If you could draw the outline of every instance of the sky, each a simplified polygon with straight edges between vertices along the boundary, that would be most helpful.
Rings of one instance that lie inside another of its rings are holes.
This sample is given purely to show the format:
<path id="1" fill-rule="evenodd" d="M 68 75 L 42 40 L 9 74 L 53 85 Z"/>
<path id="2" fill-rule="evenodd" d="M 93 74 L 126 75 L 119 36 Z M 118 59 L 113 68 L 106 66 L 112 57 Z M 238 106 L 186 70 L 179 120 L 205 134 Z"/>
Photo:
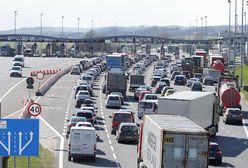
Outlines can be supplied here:
<path id="1" fill-rule="evenodd" d="M 229 5 L 228 0 L 1 0 L 0 11 L 0 30 L 5 30 L 14 29 L 15 18 L 14 11 L 17 11 L 16 24 L 17 29 L 25 27 L 40 27 L 41 13 L 43 13 L 42 22 L 43 27 L 62 27 L 62 16 L 64 16 L 63 22 L 64 27 L 72 27 L 77 28 L 78 24 L 78 18 L 80 18 L 79 24 L 81 28 L 88 28 L 92 26 L 92 19 L 93 21 L 93 27 L 123 26 L 123 27 L 144 25 L 145 26 L 166 26 L 170 25 L 189 26 L 196 26 L 196 18 L 198 21 L 198 26 L 201 26 L 201 18 L 203 18 L 203 23 L 205 26 L 205 16 L 207 16 L 207 25 L 229 25 Z M 242 0 L 237 0 L 238 8 L 238 16 L 241 16 L 241 8 Z M 234 25 L 234 0 L 231 0 L 232 10 L 231 12 L 232 16 L 232 22 Z M 248 6 L 245 6 L 245 10 L 248 14 Z"/>

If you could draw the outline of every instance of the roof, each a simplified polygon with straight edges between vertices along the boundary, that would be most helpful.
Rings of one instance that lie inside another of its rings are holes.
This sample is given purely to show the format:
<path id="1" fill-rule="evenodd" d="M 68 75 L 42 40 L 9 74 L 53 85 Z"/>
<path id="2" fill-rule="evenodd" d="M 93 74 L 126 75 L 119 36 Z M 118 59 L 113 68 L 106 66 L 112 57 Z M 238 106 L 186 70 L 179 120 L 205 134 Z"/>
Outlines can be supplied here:
<path id="1" fill-rule="evenodd" d="M 171 132 L 183 132 L 198 133 L 200 132 L 206 134 L 209 133 L 204 129 L 187 118 L 183 116 L 175 115 L 170 115 L 156 114 L 152 114 L 150 115 L 146 115 L 144 116 L 151 120 L 153 120 L 151 121 L 161 129 Z M 146 123 L 146 120 L 145 121 Z"/>
<path id="2" fill-rule="evenodd" d="M 212 94 L 216 94 L 213 92 L 203 92 L 187 91 L 183 91 L 179 92 L 176 92 L 173 94 L 166 97 L 162 97 L 158 99 L 168 99 L 183 100 L 192 100 L 202 97 L 207 96 Z"/>
<path id="3" fill-rule="evenodd" d="M 136 123 L 127 122 L 123 122 L 119 125 L 122 126 L 136 126 L 137 127 Z"/>
<path id="4" fill-rule="evenodd" d="M 93 127 L 71 127 L 71 131 L 74 130 L 95 130 L 95 128 Z"/>

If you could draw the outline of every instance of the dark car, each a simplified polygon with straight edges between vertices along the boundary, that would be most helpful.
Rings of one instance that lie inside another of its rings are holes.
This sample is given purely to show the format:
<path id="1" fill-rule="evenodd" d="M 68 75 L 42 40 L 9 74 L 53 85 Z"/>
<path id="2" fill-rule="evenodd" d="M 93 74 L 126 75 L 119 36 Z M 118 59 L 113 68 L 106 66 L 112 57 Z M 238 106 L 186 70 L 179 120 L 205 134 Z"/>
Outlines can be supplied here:
<path id="1" fill-rule="evenodd" d="M 177 75 L 175 76 L 174 85 L 185 85 L 186 83 L 186 79 L 185 75 Z"/>
<path id="2" fill-rule="evenodd" d="M 160 82 L 165 82 L 167 86 L 170 86 L 170 82 L 169 78 L 164 78 L 160 79 Z"/>
<path id="3" fill-rule="evenodd" d="M 200 81 L 194 81 L 191 86 L 191 91 L 202 91 L 202 85 Z"/>
<path id="4" fill-rule="evenodd" d="M 161 93 L 162 90 L 164 86 L 166 86 L 168 85 L 164 82 L 158 82 L 155 88 L 155 92 L 156 94 Z"/>
<path id="5" fill-rule="evenodd" d="M 183 71 L 182 70 L 181 75 L 185 75 L 188 80 L 190 77 L 190 72 L 188 71 Z"/>
<path id="6" fill-rule="evenodd" d="M 175 80 L 174 79 L 176 75 L 180 75 L 180 71 L 174 71 L 171 76 L 171 80 Z"/>
<path id="7" fill-rule="evenodd" d="M 220 166 L 222 163 L 222 152 L 220 148 L 219 147 L 218 143 L 214 142 L 210 142 L 209 145 L 209 157 L 208 155 L 209 162 L 210 164 L 215 163 L 219 164 Z"/>
<path id="8" fill-rule="evenodd" d="M 152 87 L 156 86 L 157 82 L 160 81 L 161 77 L 159 76 L 153 76 L 153 78 L 151 84 Z"/>
<path id="9" fill-rule="evenodd" d="M 214 80 L 212 76 L 205 76 L 203 79 L 203 85 L 214 85 Z"/>
<path id="10" fill-rule="evenodd" d="M 198 78 L 202 83 L 203 81 L 203 77 L 201 73 L 195 73 L 194 76 L 194 78 Z"/>
<path id="11" fill-rule="evenodd" d="M 187 87 L 191 87 L 191 85 L 192 85 L 194 81 L 199 81 L 199 79 L 197 78 L 191 78 L 187 80 Z"/>
<path id="12" fill-rule="evenodd" d="M 242 111 L 238 108 L 226 108 L 226 109 L 223 115 L 223 122 L 226 124 L 236 123 L 242 125 L 243 121 L 243 116 Z"/>
<path id="13" fill-rule="evenodd" d="M 116 139 L 118 143 L 123 142 L 131 142 L 138 143 L 138 128 L 136 124 L 134 123 L 121 123 L 119 126 L 119 127 L 116 132 L 116 136 L 117 135 Z"/>

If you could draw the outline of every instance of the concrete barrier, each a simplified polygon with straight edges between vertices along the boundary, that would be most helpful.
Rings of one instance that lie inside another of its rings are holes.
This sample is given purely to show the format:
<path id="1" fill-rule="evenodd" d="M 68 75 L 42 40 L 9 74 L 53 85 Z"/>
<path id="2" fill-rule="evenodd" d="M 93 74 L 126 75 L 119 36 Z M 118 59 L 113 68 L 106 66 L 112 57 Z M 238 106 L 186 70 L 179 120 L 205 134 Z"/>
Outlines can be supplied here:
<path id="1" fill-rule="evenodd" d="M 36 96 L 43 96 L 50 87 L 58 80 L 63 76 L 68 73 L 70 72 L 71 68 L 72 67 L 68 67 L 68 68 L 61 70 L 61 69 L 53 71 L 57 73 L 51 77 L 40 87 L 36 93 Z"/>

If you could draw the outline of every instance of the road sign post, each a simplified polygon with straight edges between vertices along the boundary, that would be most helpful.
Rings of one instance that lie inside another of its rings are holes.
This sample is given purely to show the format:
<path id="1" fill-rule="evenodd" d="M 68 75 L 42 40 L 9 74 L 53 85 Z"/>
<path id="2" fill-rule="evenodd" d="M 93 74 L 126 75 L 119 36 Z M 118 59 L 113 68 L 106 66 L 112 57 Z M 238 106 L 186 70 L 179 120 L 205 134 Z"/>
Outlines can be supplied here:
<path id="1" fill-rule="evenodd" d="M 0 156 L 38 156 L 39 154 L 39 120 L 37 119 L 0 119 Z"/>

